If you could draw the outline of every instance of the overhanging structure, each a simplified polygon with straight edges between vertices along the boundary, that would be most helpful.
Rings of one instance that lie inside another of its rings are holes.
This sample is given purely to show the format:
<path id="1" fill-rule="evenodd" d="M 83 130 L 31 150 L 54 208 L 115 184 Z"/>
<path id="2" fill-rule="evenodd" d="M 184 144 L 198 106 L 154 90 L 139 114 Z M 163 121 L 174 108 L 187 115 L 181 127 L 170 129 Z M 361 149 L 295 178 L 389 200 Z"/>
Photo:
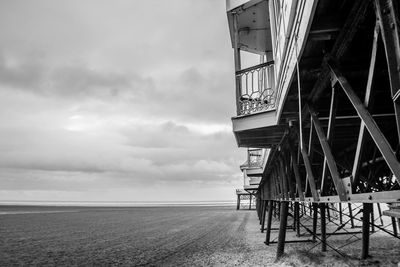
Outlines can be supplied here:
<path id="1" fill-rule="evenodd" d="M 288 203 L 311 203 L 320 209 L 320 218 L 325 213 L 326 203 L 364 203 L 364 224 L 368 225 L 372 203 L 400 203 L 400 53 L 399 2 L 394 0 L 319 1 L 315 0 L 257 0 L 249 1 L 227 0 L 227 13 L 235 61 L 236 100 L 237 114 L 232 118 L 233 130 L 238 146 L 270 149 L 257 191 L 260 207 L 259 214 L 264 218 L 267 207 L 272 208 L 274 202 L 280 203 L 281 214 L 287 214 Z M 252 53 L 260 58 L 252 67 L 242 68 L 241 63 L 245 55 L 243 51 Z M 363 229 L 363 259 L 368 255 L 368 226 Z M 278 258 L 283 252 L 283 244 L 278 244 Z M 284 228 L 286 219 L 281 217 Z"/>

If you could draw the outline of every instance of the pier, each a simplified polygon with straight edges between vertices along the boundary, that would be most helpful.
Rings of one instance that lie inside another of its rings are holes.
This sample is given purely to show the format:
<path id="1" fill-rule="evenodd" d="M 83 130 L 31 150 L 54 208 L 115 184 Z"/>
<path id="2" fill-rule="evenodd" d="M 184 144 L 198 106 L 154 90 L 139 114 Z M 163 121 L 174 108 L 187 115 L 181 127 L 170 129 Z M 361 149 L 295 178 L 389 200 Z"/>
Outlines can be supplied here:
<path id="1" fill-rule="evenodd" d="M 276 245 L 276 258 L 281 258 L 285 250 L 285 244 L 296 242 L 313 243 L 323 251 L 332 250 L 344 258 L 346 246 L 350 245 L 349 236 L 361 241 L 359 260 L 370 258 L 370 236 L 378 230 L 399 240 L 400 218 L 400 49 L 399 2 L 394 0 L 317 1 L 313 0 L 227 0 L 227 15 L 235 65 L 234 76 L 235 81 L 236 113 L 232 118 L 233 132 L 238 146 L 248 148 L 246 162 L 240 166 L 245 181 L 243 190 L 237 191 L 239 209 L 241 197 L 240 192 L 246 192 L 256 199 L 256 208 L 266 246 Z M 269 239 L 275 230 L 279 234 L 276 240 Z M 273 227 L 273 221 L 278 222 L 279 227 Z M 287 238 L 290 231 L 296 233 Z M 250 183 L 257 176 L 257 182 Z"/>

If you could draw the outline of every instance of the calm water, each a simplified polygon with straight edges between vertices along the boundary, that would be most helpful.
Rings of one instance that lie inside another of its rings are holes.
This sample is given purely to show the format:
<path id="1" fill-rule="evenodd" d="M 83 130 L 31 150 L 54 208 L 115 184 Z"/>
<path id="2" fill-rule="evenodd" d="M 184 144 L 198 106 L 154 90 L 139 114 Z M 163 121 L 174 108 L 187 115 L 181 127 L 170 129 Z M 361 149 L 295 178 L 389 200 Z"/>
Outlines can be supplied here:
<path id="1" fill-rule="evenodd" d="M 42 207 L 0 206 L 0 266 L 25 265 L 149 265 L 157 266 L 162 265 L 212 265 L 213 261 L 221 262 L 220 256 L 229 257 L 238 253 L 246 248 L 244 228 L 249 220 L 249 216 L 255 216 L 250 212 L 236 212 L 232 206 L 218 207 L 137 207 L 133 208 L 123 207 L 119 208 L 107 207 Z"/>

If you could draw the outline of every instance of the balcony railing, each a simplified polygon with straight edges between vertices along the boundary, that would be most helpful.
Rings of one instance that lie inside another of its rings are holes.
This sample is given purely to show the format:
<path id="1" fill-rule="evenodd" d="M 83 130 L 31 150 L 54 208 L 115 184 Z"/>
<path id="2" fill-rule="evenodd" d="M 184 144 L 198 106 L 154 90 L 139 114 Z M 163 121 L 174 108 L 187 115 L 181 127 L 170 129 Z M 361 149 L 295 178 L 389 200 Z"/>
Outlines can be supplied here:
<path id="1" fill-rule="evenodd" d="M 262 149 L 248 149 L 248 166 L 251 167 L 262 167 L 264 158 L 264 150 Z"/>
<path id="2" fill-rule="evenodd" d="M 275 105 L 276 93 L 274 89 L 274 61 L 271 61 L 251 67 L 236 72 L 237 99 L 237 111 L 238 115 L 248 115 L 253 113 L 275 109 Z"/>

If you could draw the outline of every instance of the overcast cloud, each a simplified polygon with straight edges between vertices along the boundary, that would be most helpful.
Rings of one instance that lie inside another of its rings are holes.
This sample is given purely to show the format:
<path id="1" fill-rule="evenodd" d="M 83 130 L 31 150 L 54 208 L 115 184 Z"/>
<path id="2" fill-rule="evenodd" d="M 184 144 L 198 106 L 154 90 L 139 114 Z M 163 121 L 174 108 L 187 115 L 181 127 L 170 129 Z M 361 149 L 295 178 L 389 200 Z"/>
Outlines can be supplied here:
<path id="1" fill-rule="evenodd" d="M 42 0 L 31 1 L 5 0 L 0 3 L 0 200 L 74 200 L 79 201 L 96 200 L 109 201 L 230 200 L 234 199 L 234 189 L 243 185 L 239 166 L 245 158 L 244 151 L 237 148 L 231 129 L 230 117 L 234 114 L 233 62 L 225 11 L 225 0 L 148 0 L 144 1 L 128 0 L 74 0 L 64 1 Z"/>

